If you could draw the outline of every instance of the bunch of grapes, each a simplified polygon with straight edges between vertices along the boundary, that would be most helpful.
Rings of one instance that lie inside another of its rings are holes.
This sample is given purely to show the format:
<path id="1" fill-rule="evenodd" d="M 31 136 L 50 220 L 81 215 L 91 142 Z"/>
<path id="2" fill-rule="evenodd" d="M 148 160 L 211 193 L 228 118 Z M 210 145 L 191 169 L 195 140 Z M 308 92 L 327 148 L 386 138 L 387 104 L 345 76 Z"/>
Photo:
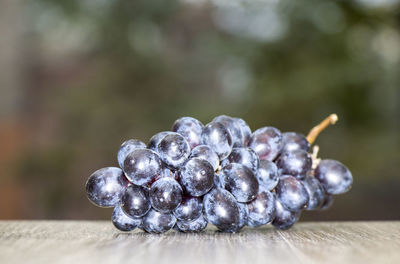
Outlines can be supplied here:
<path id="1" fill-rule="evenodd" d="M 136 139 L 127 140 L 121 146 L 117 154 L 119 167 L 109 167 L 98 170 L 91 175 L 86 184 L 86 190 L 89 200 L 99 207 L 114 207 L 112 221 L 115 227 L 122 231 L 129 231 L 139 228 L 150 233 L 162 233 L 172 229 L 184 232 L 199 232 L 205 229 L 208 223 L 215 225 L 222 232 L 236 232 L 245 226 L 255 227 L 270 224 L 279 229 L 288 229 L 298 220 L 303 210 L 324 210 L 332 204 L 333 196 L 347 192 L 351 187 L 353 181 L 351 172 L 341 163 L 335 160 L 321 160 L 317 157 L 318 147 L 310 154 L 310 146 L 321 131 L 330 124 L 336 122 L 337 116 L 333 114 L 311 130 L 307 137 L 299 133 L 291 132 L 282 133 L 275 127 L 265 127 L 252 131 L 244 120 L 223 115 L 217 117 L 205 126 L 193 117 L 184 117 L 175 121 L 171 131 L 160 132 L 152 137 L 147 145 Z"/>

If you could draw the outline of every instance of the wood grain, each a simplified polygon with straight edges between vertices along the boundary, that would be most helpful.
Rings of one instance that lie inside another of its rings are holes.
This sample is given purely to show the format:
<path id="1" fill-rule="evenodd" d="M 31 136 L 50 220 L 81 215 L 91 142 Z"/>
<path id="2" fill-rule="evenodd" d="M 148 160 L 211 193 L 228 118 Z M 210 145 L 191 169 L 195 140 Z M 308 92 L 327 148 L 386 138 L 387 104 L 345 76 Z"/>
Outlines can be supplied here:
<path id="1" fill-rule="evenodd" d="M 0 263 L 77 263 L 171 263 L 175 264 L 218 263 L 277 263 L 281 264 L 288 263 L 400 263 L 400 222 L 336 222 L 298 223 L 292 229 L 285 231 L 278 231 L 270 227 L 254 229 L 246 228 L 238 234 L 227 234 L 216 232 L 214 228 L 208 228 L 205 233 L 195 234 L 184 234 L 171 231 L 162 235 L 151 235 L 138 230 L 131 233 L 122 233 L 117 231 L 110 222 L 76 221 L 0 221 Z"/>

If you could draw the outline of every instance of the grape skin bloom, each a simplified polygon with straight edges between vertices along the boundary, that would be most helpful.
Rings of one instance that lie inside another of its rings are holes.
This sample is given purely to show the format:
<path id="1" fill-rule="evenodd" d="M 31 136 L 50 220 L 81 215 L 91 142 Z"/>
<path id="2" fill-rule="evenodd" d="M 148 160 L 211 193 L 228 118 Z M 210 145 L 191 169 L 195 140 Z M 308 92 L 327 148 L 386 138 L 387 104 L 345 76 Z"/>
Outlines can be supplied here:
<path id="1" fill-rule="evenodd" d="M 158 211 L 166 213 L 171 212 L 181 203 L 182 199 L 182 189 L 178 182 L 171 178 L 165 177 L 160 179 L 153 183 L 150 189 L 150 199 L 152 207 Z"/>
<path id="2" fill-rule="evenodd" d="M 176 221 L 176 220 L 175 216 L 171 213 L 162 213 L 157 211 L 153 209 L 152 209 L 143 217 L 142 222 L 142 227 L 146 232 L 150 233 L 154 233 L 158 234 L 166 232 L 171 229 L 175 225 Z"/>
<path id="3" fill-rule="evenodd" d="M 187 141 L 192 149 L 201 143 L 201 134 L 204 126 L 201 122 L 194 118 L 190 117 L 183 117 L 177 120 L 176 120 L 172 127 L 172 131 L 181 134 Z"/>
<path id="4" fill-rule="evenodd" d="M 138 227 L 141 223 L 141 218 L 135 218 L 128 216 L 122 209 L 119 205 L 114 208 L 112 215 L 112 222 L 116 228 L 122 231 L 126 232 L 131 231 Z"/>
<path id="5" fill-rule="evenodd" d="M 273 127 L 264 127 L 254 131 L 250 139 L 248 146 L 254 150 L 258 155 L 260 160 L 268 160 L 273 161 L 277 157 L 280 152 L 282 148 L 282 137 L 281 132 L 277 129 Z"/>
<path id="6" fill-rule="evenodd" d="M 141 141 L 135 139 L 131 139 L 122 143 L 122 144 L 118 152 L 118 153 L 117 157 L 120 168 L 123 168 L 125 159 L 129 153 L 130 154 L 133 150 L 138 149 L 146 149 L 146 144 Z"/>
<path id="7" fill-rule="evenodd" d="M 216 122 L 211 122 L 204 127 L 202 134 L 202 144 L 210 146 L 213 151 L 217 154 L 220 160 L 225 159 L 229 155 L 232 150 L 233 145 L 232 141 L 232 137 L 229 131 L 225 127 L 222 123 Z"/>

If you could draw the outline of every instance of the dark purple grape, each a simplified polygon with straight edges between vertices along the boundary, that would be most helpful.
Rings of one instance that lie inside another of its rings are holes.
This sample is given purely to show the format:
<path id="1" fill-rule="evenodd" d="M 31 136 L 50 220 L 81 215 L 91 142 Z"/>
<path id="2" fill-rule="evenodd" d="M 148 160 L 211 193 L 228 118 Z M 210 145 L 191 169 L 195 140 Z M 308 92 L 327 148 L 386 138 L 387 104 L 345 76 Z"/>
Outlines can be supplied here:
<path id="1" fill-rule="evenodd" d="M 213 187 L 214 183 L 214 171 L 210 163 L 202 159 L 197 158 L 193 158 L 188 161 L 181 169 L 179 172 L 179 179 L 182 186 L 187 194 L 198 197 L 203 195 L 209 191 Z"/>
<path id="2" fill-rule="evenodd" d="M 235 121 L 235 119 L 229 116 L 225 115 L 221 115 L 214 118 L 212 122 L 218 122 L 223 124 L 224 125 L 231 135 L 232 139 L 233 147 L 243 147 L 244 145 L 244 138 L 241 129 L 240 125 Z"/>
<path id="3" fill-rule="evenodd" d="M 236 201 L 232 194 L 227 191 L 223 189 L 218 188 L 212 190 L 204 196 L 203 203 L 205 216 L 208 221 L 209 222 L 217 227 L 220 231 L 227 232 L 235 232 L 239 229 L 240 215 L 238 206 Z"/>
<path id="4" fill-rule="evenodd" d="M 229 155 L 232 150 L 233 143 L 232 142 L 232 137 L 230 133 L 227 129 L 222 123 L 216 122 L 211 122 L 204 127 L 202 134 L 202 144 L 210 146 L 213 151 L 217 154 L 220 160 L 225 159 Z"/>
<path id="5" fill-rule="evenodd" d="M 315 170 L 315 176 L 321 183 L 327 193 L 332 195 L 336 195 L 344 193 L 348 191 L 351 187 L 353 182 L 353 178 L 351 173 L 348 168 L 338 161 L 326 159 L 321 161 Z"/>
<path id="6" fill-rule="evenodd" d="M 239 118 L 234 118 L 235 121 L 238 125 L 239 126 L 242 133 L 243 139 L 243 146 L 248 146 L 249 141 L 252 133 L 250 128 L 246 122 L 243 119 Z"/>
<path id="7" fill-rule="evenodd" d="M 143 229 L 147 232 L 152 233 L 159 233 L 157 234 L 163 233 L 169 230 L 175 225 L 176 221 L 176 220 L 175 216 L 171 213 L 162 213 L 157 211 L 153 209 L 152 209 L 143 217 L 142 222 Z"/>
<path id="8" fill-rule="evenodd" d="M 306 210 L 314 210 L 319 209 L 322 205 L 324 201 L 324 199 L 325 193 L 323 188 L 319 181 L 314 177 L 310 175 L 308 175 L 302 182 L 307 191 L 309 195 L 309 201 Z"/>
<path id="9" fill-rule="evenodd" d="M 113 211 L 112 216 L 112 222 L 114 226 L 118 229 L 122 231 L 128 232 L 133 230 L 141 224 L 141 218 L 134 218 L 129 216 L 124 212 L 120 206 L 116 206 Z"/>
<path id="10" fill-rule="evenodd" d="M 270 223 L 274 219 L 275 215 L 275 198 L 274 194 L 268 191 L 261 191 L 253 201 L 247 204 L 248 218 L 247 224 L 252 227 L 256 227 Z"/>
<path id="11" fill-rule="evenodd" d="M 273 226 L 278 229 L 284 230 L 288 229 L 294 225 L 296 221 L 300 218 L 301 211 L 299 211 L 293 212 L 286 209 L 277 198 L 275 201 L 275 217 L 272 223 Z"/>
<path id="12" fill-rule="evenodd" d="M 261 160 L 259 164 L 259 167 L 256 174 L 259 184 L 260 191 L 261 190 L 265 190 L 269 191 L 275 188 L 278 183 L 279 179 L 278 170 L 277 166 L 271 161 L 265 160 Z"/>
<path id="13" fill-rule="evenodd" d="M 176 120 L 174 124 L 173 123 L 172 131 L 176 132 L 180 134 L 186 139 L 192 149 L 201 143 L 201 134 L 204 126 L 201 122 L 194 118 L 190 117 L 183 117 L 177 120 Z"/>
<path id="14" fill-rule="evenodd" d="M 157 147 L 157 151 L 162 161 L 170 167 L 175 169 L 180 167 L 186 162 L 189 157 L 190 153 L 190 148 L 189 144 L 183 136 L 177 133 L 173 133 L 171 132 L 162 139 L 159 143 Z"/>
<path id="15" fill-rule="evenodd" d="M 232 193 L 238 202 L 248 202 L 254 199 L 257 195 L 259 186 L 258 181 L 256 177 L 252 171 L 244 165 L 235 163 L 231 163 L 224 167 L 221 172 L 221 182 L 225 189 Z"/>
<path id="16" fill-rule="evenodd" d="M 180 220 L 177 221 L 176 226 L 178 230 L 179 231 L 187 233 L 197 233 L 202 231 L 206 228 L 208 223 L 206 219 L 202 216 L 204 215 L 200 215 L 198 218 L 192 221 L 188 221 Z"/>
<path id="17" fill-rule="evenodd" d="M 304 209 L 308 202 L 309 198 L 308 192 L 301 181 L 292 176 L 288 175 L 281 176 L 278 184 L 276 188 L 277 199 L 279 199 L 282 205 L 286 208 L 291 211 L 296 211 Z"/>
<path id="18" fill-rule="evenodd" d="M 177 173 L 169 168 L 168 167 L 166 164 L 163 164 L 163 168 L 161 173 L 161 177 L 160 178 L 166 177 L 174 179 L 176 179 Z"/>
<path id="19" fill-rule="evenodd" d="M 228 157 L 222 163 L 223 168 L 225 166 L 229 163 L 236 163 L 241 164 L 249 168 L 255 174 L 256 174 L 259 167 L 259 160 L 258 156 L 252 149 L 248 148 L 233 148 L 232 151 Z"/>
<path id="20" fill-rule="evenodd" d="M 201 199 L 196 197 L 184 197 L 181 203 L 173 212 L 175 216 L 178 220 L 190 222 L 200 217 L 202 213 L 202 209 L 203 207 Z"/>
<path id="21" fill-rule="evenodd" d="M 244 227 L 248 223 L 248 219 L 247 204 L 238 202 L 237 204 L 239 209 L 239 219 L 238 230 L 239 230 Z"/>
<path id="22" fill-rule="evenodd" d="M 190 158 L 197 158 L 205 160 L 209 162 L 212 166 L 215 172 L 218 169 L 220 161 L 218 155 L 207 145 L 198 145 L 198 146 L 193 149 L 192 149 L 191 153 Z"/>
<path id="23" fill-rule="evenodd" d="M 121 199 L 122 208 L 126 214 L 132 217 L 141 217 L 149 211 L 151 207 L 149 195 L 149 192 L 147 188 L 135 185 L 130 185 L 125 191 Z"/>
<path id="24" fill-rule="evenodd" d="M 162 170 L 162 163 L 158 155 L 154 151 L 147 149 L 136 149 L 129 154 L 126 158 L 124 162 L 124 170 L 125 174 L 130 181 L 137 185 L 146 185 L 152 182 L 161 174 Z"/>
<path id="25" fill-rule="evenodd" d="M 117 159 L 118 157 L 118 163 L 121 168 L 123 168 L 124 164 L 124 161 L 128 154 L 130 154 L 133 150 L 138 149 L 146 149 L 146 144 L 141 141 L 133 139 L 131 139 L 122 143 L 122 144 L 118 152 Z"/>
<path id="26" fill-rule="evenodd" d="M 304 178 L 309 170 L 310 172 L 312 164 L 312 160 L 310 156 L 306 151 L 300 150 L 295 150 L 291 152 L 285 152 L 280 155 L 276 163 L 280 174 L 283 175 L 283 174 L 290 175 L 294 176 L 299 179 L 304 179 Z"/>
<path id="27" fill-rule="evenodd" d="M 152 207 L 158 211 L 163 212 L 171 212 L 181 203 L 182 199 L 182 189 L 178 182 L 172 178 L 164 177 L 166 178 L 161 178 L 152 184 L 150 190 L 150 199 Z"/>
<path id="28" fill-rule="evenodd" d="M 321 206 L 320 210 L 325 210 L 329 209 L 332 205 L 334 201 L 334 199 L 333 195 L 330 195 L 325 193 L 324 200 Z"/>
<path id="29" fill-rule="evenodd" d="M 255 151 L 258 155 L 260 160 L 269 160 L 271 161 L 275 159 L 280 152 L 282 148 L 282 137 L 281 132 L 277 129 L 273 127 L 264 127 L 254 131 L 250 138 L 248 146 Z"/>
<path id="30" fill-rule="evenodd" d="M 157 147 L 160 142 L 164 137 L 173 132 L 167 131 L 164 131 L 160 132 L 151 137 L 148 144 L 148 148 L 154 151 L 157 151 Z"/>
<path id="31" fill-rule="evenodd" d="M 100 207 L 113 207 L 117 205 L 120 200 L 123 193 L 129 182 L 125 177 L 123 172 L 120 168 L 112 167 L 107 167 L 98 170 L 93 173 L 88 179 L 86 183 L 86 193 L 89 200 L 96 205 Z"/>
<path id="32" fill-rule="evenodd" d="M 297 150 L 302 150 L 308 152 L 310 147 L 310 144 L 304 135 L 299 133 L 293 132 L 284 132 L 286 133 L 282 133 L 282 139 L 283 145 L 282 152 L 291 152 Z"/>

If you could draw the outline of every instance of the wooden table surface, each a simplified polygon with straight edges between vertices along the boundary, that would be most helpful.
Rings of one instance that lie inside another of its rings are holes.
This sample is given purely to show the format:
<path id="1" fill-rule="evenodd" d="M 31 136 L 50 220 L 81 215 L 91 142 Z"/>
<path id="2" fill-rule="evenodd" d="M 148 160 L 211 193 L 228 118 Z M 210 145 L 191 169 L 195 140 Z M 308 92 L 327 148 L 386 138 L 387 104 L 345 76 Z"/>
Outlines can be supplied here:
<path id="1" fill-rule="evenodd" d="M 8 264 L 17 263 L 66 263 L 70 264 L 87 263 L 158 263 L 188 264 L 205 263 L 277 263 L 281 264 L 288 263 L 379 263 L 400 263 L 400 222 L 300 222 L 291 229 L 286 231 L 279 231 L 269 227 L 254 229 L 246 228 L 236 234 L 226 234 L 217 232 L 212 227 L 199 234 L 185 234 L 172 231 L 162 235 L 151 235 L 139 230 L 129 233 L 122 233 L 117 231 L 110 222 L 98 221 L 0 221 L 0 263 Z"/>

